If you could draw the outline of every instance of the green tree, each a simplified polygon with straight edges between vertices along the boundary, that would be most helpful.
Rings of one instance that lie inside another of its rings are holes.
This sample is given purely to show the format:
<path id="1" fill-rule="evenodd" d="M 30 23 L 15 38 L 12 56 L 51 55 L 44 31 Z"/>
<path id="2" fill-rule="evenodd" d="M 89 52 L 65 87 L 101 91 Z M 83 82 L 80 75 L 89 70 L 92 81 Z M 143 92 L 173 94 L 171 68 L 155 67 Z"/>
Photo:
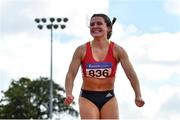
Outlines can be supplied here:
<path id="1" fill-rule="evenodd" d="M 50 80 L 47 79 L 49 78 L 39 77 L 41 78 L 35 80 L 31 80 L 28 78 L 21 77 L 18 81 L 13 80 L 10 85 L 8 90 L 2 93 L 4 94 L 0 101 L 0 119 L 31 119 L 29 118 L 38 119 L 45 119 L 49 118 L 49 91 L 49 84 Z M 53 83 L 53 100 L 52 98 L 53 106 L 53 114 L 56 114 L 67 113 L 75 117 L 76 117 L 80 114 L 73 108 L 74 102 L 71 106 L 67 106 L 63 104 L 63 102 L 65 98 L 62 94 L 66 91 L 63 88 L 54 82 Z"/>

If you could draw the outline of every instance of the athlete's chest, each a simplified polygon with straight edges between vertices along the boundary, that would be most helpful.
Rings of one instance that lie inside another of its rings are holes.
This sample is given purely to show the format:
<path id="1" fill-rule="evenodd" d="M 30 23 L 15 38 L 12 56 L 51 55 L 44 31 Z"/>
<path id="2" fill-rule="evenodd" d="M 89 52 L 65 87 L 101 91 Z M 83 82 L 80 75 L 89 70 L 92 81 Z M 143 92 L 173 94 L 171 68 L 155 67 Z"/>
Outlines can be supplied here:
<path id="1" fill-rule="evenodd" d="M 104 61 L 108 55 L 109 48 L 100 49 L 96 48 L 92 48 L 91 50 L 92 52 L 92 56 L 95 61 Z"/>

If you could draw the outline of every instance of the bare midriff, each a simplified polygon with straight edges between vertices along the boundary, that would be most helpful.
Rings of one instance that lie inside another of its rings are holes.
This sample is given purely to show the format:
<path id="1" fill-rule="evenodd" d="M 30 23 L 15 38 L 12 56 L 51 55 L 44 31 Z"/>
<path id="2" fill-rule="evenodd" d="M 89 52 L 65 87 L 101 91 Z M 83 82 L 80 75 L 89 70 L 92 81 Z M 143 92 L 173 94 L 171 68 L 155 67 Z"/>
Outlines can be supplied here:
<path id="1" fill-rule="evenodd" d="M 114 89 L 114 85 L 115 77 L 105 78 L 97 78 L 83 77 L 83 80 L 82 89 L 86 90 L 95 91 L 103 91 L 110 90 Z"/>

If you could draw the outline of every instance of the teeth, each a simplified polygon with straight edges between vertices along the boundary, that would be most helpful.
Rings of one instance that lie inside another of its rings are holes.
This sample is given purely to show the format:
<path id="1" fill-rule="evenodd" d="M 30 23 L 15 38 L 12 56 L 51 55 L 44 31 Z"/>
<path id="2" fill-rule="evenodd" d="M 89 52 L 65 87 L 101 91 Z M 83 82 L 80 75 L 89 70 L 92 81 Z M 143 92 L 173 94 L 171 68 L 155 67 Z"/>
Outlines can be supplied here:
<path id="1" fill-rule="evenodd" d="M 101 30 L 95 30 L 92 32 L 97 33 L 101 32 L 99 31 Z"/>
<path id="2" fill-rule="evenodd" d="M 97 33 L 101 31 L 99 31 L 94 31 L 94 33 Z"/>

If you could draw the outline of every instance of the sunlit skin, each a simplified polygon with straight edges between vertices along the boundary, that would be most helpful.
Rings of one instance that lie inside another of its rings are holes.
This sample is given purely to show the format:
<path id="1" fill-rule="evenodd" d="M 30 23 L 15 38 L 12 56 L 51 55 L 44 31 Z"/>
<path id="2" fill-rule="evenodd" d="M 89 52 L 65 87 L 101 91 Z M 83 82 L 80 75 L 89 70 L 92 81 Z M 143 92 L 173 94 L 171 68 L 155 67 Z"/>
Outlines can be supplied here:
<path id="1" fill-rule="evenodd" d="M 116 97 L 111 98 L 102 108 L 100 112 L 97 107 L 91 102 L 85 98 L 81 97 L 79 97 L 79 105 L 80 115 L 82 119 L 113 119 L 119 119 L 119 113 L 118 104 L 116 98 Z M 109 43 L 107 39 L 107 33 L 109 30 L 103 18 L 101 17 L 93 17 L 90 22 L 90 33 L 94 39 L 91 43 L 92 43 L 91 46 L 93 57 L 96 61 L 100 61 L 104 60 L 108 51 Z M 128 56 L 126 52 L 123 48 L 116 44 L 115 45 L 113 49 L 113 54 L 115 58 L 121 65 L 126 75 L 130 82 L 135 93 L 135 103 L 138 107 L 142 107 L 145 103 L 141 96 L 140 87 L 139 83 L 138 78 L 132 65 L 129 60 Z M 65 82 L 66 98 L 64 102 L 67 105 L 71 104 L 74 100 L 74 96 L 72 95 L 73 85 L 76 76 L 78 71 L 81 64 L 81 61 L 84 57 L 86 52 L 86 48 L 85 44 L 83 44 L 78 47 L 75 51 L 67 73 Z M 82 89 L 93 91 L 103 91 L 110 90 L 114 89 L 115 77 L 107 78 L 100 78 L 102 79 L 90 77 L 92 78 L 85 77 L 81 77 L 83 78 Z"/>

